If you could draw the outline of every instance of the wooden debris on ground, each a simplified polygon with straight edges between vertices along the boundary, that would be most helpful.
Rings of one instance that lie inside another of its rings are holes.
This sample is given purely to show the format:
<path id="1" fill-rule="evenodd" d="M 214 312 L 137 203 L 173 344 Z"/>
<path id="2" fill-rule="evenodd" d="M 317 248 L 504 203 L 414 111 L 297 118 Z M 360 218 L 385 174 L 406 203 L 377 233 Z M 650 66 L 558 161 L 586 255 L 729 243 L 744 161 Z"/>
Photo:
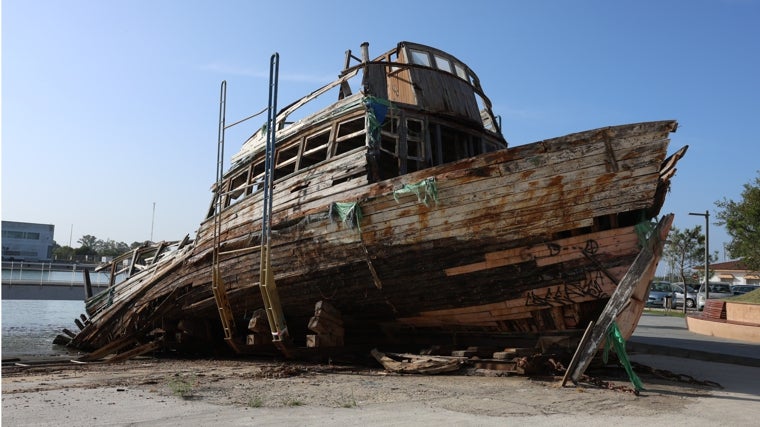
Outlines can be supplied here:
<path id="1" fill-rule="evenodd" d="M 370 353 L 386 370 L 397 373 L 436 374 L 459 370 L 464 363 L 464 359 L 460 357 L 430 356 L 426 355 L 424 356 L 409 354 L 383 353 L 374 348 Z"/>

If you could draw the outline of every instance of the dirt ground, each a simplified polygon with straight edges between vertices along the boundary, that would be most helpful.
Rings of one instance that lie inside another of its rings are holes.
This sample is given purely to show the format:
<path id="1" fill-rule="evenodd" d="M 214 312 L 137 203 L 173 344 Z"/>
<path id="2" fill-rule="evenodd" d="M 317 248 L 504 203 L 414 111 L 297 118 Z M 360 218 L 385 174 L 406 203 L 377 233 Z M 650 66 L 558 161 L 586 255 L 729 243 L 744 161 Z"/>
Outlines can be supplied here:
<path id="1" fill-rule="evenodd" d="M 382 368 L 323 364 L 299 364 L 245 360 L 170 360 L 142 359 L 116 364 L 70 365 L 45 367 L 2 367 L 2 420 L 5 425 L 175 425 L 178 419 L 200 425 L 319 425 L 328 420 L 335 425 L 407 425 L 414 424 L 503 425 L 506 420 L 528 419 L 534 425 L 601 425 L 612 420 L 650 422 L 656 418 L 697 425 L 710 419 L 702 416 L 696 403 L 726 391 L 722 388 L 701 384 L 674 381 L 643 372 L 638 373 L 647 388 L 638 395 L 634 394 L 626 377 L 614 373 L 602 383 L 583 383 L 561 387 L 560 377 L 531 378 L 469 368 L 445 375 L 403 375 L 387 373 Z M 683 361 L 673 361 L 673 366 L 684 366 Z M 742 425 L 745 420 L 737 419 L 732 425 Z M 721 415 L 716 421 L 727 421 Z"/>

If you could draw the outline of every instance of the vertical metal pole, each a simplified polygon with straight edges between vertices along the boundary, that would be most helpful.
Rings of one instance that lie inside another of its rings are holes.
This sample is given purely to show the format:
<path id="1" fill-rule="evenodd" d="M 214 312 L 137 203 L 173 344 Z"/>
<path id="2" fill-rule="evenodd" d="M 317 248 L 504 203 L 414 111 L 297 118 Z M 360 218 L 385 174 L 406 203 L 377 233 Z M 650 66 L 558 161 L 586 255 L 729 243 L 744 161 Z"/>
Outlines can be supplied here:
<path id="1" fill-rule="evenodd" d="M 224 142 L 226 114 L 226 80 L 222 80 L 220 87 L 219 115 L 218 132 L 218 139 L 216 169 L 216 184 L 215 207 L 214 216 L 215 220 L 214 237 L 214 257 L 213 261 L 215 268 L 218 262 L 218 254 L 220 242 L 221 226 L 221 215 L 224 191 L 222 190 L 224 167 L 223 169 L 224 155 Z"/>
<path id="2" fill-rule="evenodd" d="M 709 212 L 707 209 L 704 214 L 706 223 L 705 238 L 705 305 L 709 295 Z"/>
<path id="3" fill-rule="evenodd" d="M 705 253 L 704 258 L 705 277 L 704 281 L 705 289 L 705 307 L 709 296 L 709 210 L 706 210 L 704 214 L 700 213 L 689 213 L 689 215 L 699 216 L 703 216 L 705 219 Z M 697 294 L 697 308 L 699 308 L 698 304 L 699 298 L 699 291 Z"/>
<path id="4" fill-rule="evenodd" d="M 273 53 L 270 62 L 270 79 L 267 126 L 267 138 L 265 158 L 265 174 L 263 194 L 262 234 L 261 241 L 260 280 L 259 284 L 272 335 L 273 341 L 287 357 L 290 357 L 290 341 L 287 326 L 281 306 L 273 272 L 271 270 L 270 254 L 271 220 L 273 199 L 274 159 L 276 144 L 277 118 L 277 97 L 279 66 L 279 53 Z"/>
<path id="5" fill-rule="evenodd" d="M 154 223 L 155 217 L 155 208 L 156 204 L 157 203 L 153 202 L 152 217 L 151 226 L 150 241 L 153 242 Z"/>
<path id="6" fill-rule="evenodd" d="M 265 161 L 264 198 L 264 209 L 262 221 L 262 239 L 261 243 L 262 247 L 268 244 L 270 235 L 273 186 L 273 177 L 276 131 L 277 124 L 276 120 L 277 116 L 277 96 L 279 65 L 279 53 L 274 53 L 271 58 L 270 63 L 269 107 L 268 110 L 266 152 Z"/>

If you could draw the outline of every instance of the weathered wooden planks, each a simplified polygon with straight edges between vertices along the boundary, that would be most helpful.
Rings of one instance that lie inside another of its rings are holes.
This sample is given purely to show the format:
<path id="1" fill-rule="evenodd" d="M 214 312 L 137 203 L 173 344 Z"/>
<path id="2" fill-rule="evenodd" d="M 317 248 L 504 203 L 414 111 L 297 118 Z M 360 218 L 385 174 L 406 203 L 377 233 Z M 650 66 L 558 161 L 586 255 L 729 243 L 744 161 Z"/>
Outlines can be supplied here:
<path id="1" fill-rule="evenodd" d="M 295 172 L 276 180 L 270 254 L 285 316 L 298 345 L 328 347 L 396 339 L 389 330 L 419 333 L 507 332 L 534 333 L 580 329 L 600 312 L 640 251 L 633 226 L 660 209 L 676 159 L 664 163 L 672 121 L 642 123 L 598 129 L 483 154 L 504 145 L 503 138 L 485 127 L 475 98 L 481 98 L 492 121 L 491 105 L 468 67 L 459 75 L 418 63 L 390 67 L 391 52 L 371 65 L 370 90 L 393 91 L 396 102 L 379 141 L 379 124 L 372 121 L 370 105 L 384 93 L 351 94 L 326 109 L 279 130 L 281 158 L 276 159 L 277 173 Z M 194 338 L 212 341 L 222 334 L 213 296 L 210 266 L 215 240 L 221 240 L 219 274 L 226 285 L 229 307 L 225 307 L 236 323 L 250 326 L 235 338 L 252 346 L 269 346 L 271 337 L 258 310 L 264 305 L 258 288 L 262 193 L 252 189 L 260 157 L 256 134 L 245 146 L 216 196 L 236 199 L 220 213 L 221 231 L 216 237 L 213 216 L 203 221 L 191 249 L 152 264 L 136 262 L 142 255 L 134 251 L 129 281 L 112 288 L 112 298 L 99 300 L 99 308 L 114 304 L 91 318 L 73 341 L 104 351 L 125 351 L 123 358 L 158 345 L 147 334 L 160 327 L 170 346 L 189 344 Z M 436 181 L 437 203 L 422 204 L 413 194 L 394 198 L 394 190 L 429 179 Z M 356 227 L 329 216 L 332 202 L 357 202 L 363 217 Z M 421 140 L 437 131 L 437 141 L 423 141 L 426 148 L 439 150 L 434 162 L 424 150 L 413 154 L 413 130 Z M 280 119 L 326 90 L 330 84 L 283 110 Z M 311 150 L 324 150 L 327 162 L 302 154 L 311 137 Z M 377 144 L 387 143 L 392 138 L 391 148 L 383 146 L 384 163 L 378 166 Z M 400 43 L 397 60 L 404 62 L 407 50 Z M 408 161 L 421 170 L 404 175 Z M 348 68 L 339 82 L 331 84 L 336 87 L 352 76 Z M 388 176 L 403 175 L 377 182 L 380 170 Z M 634 316 L 638 307 L 634 297 L 629 313 Z M 406 119 L 422 128 L 407 130 Z M 338 155 L 341 137 L 348 142 Z M 445 145 L 440 134 L 449 129 Z M 344 133 L 337 130 L 351 119 Z M 444 149 L 449 162 L 442 165 Z M 297 170 L 303 159 L 308 167 Z"/>

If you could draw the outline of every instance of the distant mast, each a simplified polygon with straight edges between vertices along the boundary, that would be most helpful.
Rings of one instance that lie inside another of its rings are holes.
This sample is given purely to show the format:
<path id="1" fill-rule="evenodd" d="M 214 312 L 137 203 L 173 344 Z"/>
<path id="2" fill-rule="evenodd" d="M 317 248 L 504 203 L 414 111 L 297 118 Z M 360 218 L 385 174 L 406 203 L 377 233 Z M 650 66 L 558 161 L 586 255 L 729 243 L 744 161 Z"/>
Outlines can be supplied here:
<path id="1" fill-rule="evenodd" d="M 155 208 L 156 204 L 157 203 L 153 202 L 152 219 L 151 224 L 150 241 L 153 242 L 154 220 L 155 220 Z"/>

